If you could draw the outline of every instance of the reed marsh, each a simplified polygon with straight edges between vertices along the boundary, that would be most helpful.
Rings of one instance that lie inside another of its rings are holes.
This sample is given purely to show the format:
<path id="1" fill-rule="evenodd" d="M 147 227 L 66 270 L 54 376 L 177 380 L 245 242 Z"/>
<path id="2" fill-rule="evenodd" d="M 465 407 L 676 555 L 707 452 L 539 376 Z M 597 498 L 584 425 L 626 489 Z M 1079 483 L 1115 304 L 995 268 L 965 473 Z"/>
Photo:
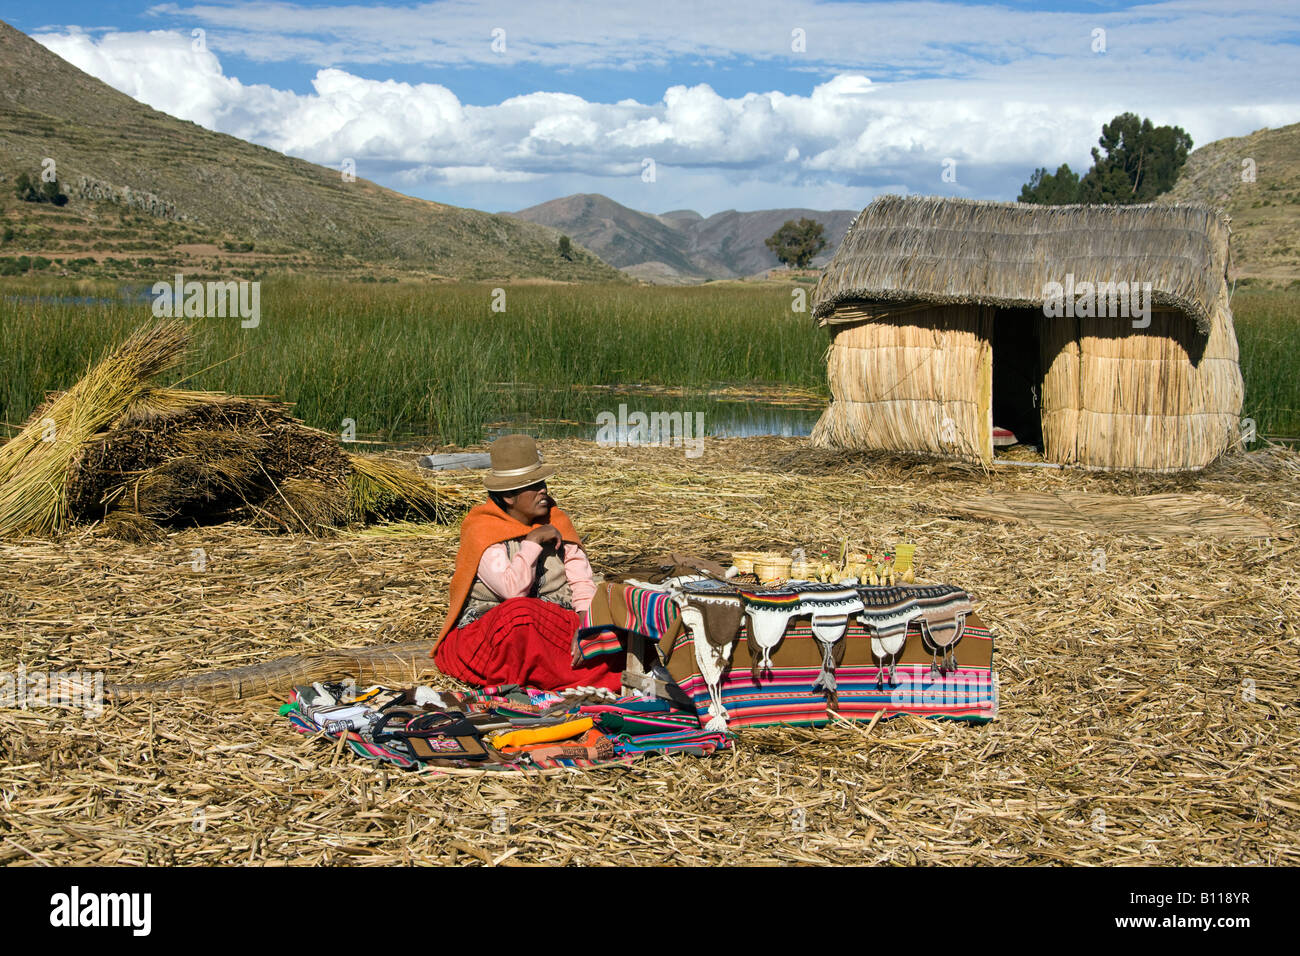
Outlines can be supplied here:
<path id="1" fill-rule="evenodd" d="M 766 283 L 718 283 L 692 287 L 635 287 L 625 285 L 346 283 L 318 279 L 269 280 L 262 285 L 262 319 L 256 328 L 242 328 L 238 318 L 191 320 L 199 332 L 192 357 L 176 375 L 188 388 L 273 396 L 295 403 L 295 414 L 311 426 L 340 434 L 350 425 L 358 437 L 396 442 L 407 437 L 437 444 L 473 445 L 490 437 L 493 425 L 520 426 L 556 436 L 594 437 L 596 416 L 631 394 L 643 411 L 705 411 L 706 422 L 724 418 L 753 394 L 730 395 L 739 386 L 759 393 L 757 406 L 778 409 L 786 401 L 811 414 L 829 398 L 824 357 L 827 334 L 813 328 L 807 313 L 794 313 L 789 287 Z M 13 282 L 0 285 L 0 419 L 10 436 L 50 391 L 64 388 L 84 372 L 90 360 L 153 317 L 147 287 L 123 288 L 107 283 Z M 1253 418 L 1260 436 L 1300 437 L 1300 296 L 1282 291 L 1237 289 L 1233 303 L 1246 395 L 1243 416 Z"/>

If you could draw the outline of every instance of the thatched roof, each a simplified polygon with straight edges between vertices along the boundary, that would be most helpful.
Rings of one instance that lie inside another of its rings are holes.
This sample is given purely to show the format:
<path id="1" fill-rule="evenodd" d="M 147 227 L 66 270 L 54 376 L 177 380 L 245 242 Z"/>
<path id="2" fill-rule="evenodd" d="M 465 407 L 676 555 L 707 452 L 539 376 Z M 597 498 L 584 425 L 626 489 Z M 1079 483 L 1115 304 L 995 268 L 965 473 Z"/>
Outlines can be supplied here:
<path id="1" fill-rule="evenodd" d="M 813 315 L 819 325 L 826 324 L 838 306 L 846 302 L 956 304 L 1042 308 L 1045 283 L 1065 283 L 1069 273 L 1076 282 L 1151 282 L 1153 306 L 1176 308 L 1192 318 L 1203 333 L 1209 333 L 1209 319 L 1226 278 L 1228 223 L 1218 212 L 1205 205 L 1046 206 L 933 197 L 884 196 L 874 201 L 855 220 L 819 281 L 814 294 Z"/>

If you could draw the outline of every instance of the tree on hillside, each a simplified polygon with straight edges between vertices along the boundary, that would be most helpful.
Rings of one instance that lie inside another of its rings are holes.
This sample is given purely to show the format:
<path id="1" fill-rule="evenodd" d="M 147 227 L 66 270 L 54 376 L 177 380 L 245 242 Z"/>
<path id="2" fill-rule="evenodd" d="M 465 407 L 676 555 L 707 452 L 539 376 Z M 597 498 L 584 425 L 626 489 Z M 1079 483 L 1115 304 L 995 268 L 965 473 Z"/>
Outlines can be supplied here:
<path id="1" fill-rule="evenodd" d="M 558 250 L 561 257 L 567 260 L 572 260 L 572 248 L 570 238 L 566 235 L 561 235 L 558 242 Z"/>
<path id="2" fill-rule="evenodd" d="M 1092 151 L 1094 165 L 1079 183 L 1080 200 L 1089 203 L 1139 203 L 1149 201 L 1172 188 L 1192 146 L 1191 137 L 1180 127 L 1154 126 L 1149 119 L 1141 119 L 1134 113 L 1124 113 L 1103 126 L 1099 144 L 1105 156 L 1095 147 Z"/>
<path id="3" fill-rule="evenodd" d="M 1069 164 L 1062 164 L 1055 174 L 1049 173 L 1045 167 L 1038 168 L 1031 177 L 1030 181 L 1022 187 L 1018 200 L 1022 203 L 1053 205 L 1077 203 L 1080 177 L 1070 169 Z"/>
<path id="4" fill-rule="evenodd" d="M 1018 201 L 1053 205 L 1073 203 L 1102 204 L 1124 204 L 1148 202 L 1172 188 L 1192 146 L 1192 140 L 1182 128 L 1170 126 L 1155 127 L 1151 121 L 1125 112 L 1103 126 L 1098 148 L 1092 148 L 1093 165 L 1081 179 L 1064 163 L 1054 175 L 1040 167 L 1022 188 Z"/>
<path id="5" fill-rule="evenodd" d="M 24 171 L 17 176 L 15 184 L 15 194 L 22 201 L 39 203 L 48 202 L 57 206 L 64 206 L 69 198 L 61 192 L 57 179 L 44 182 L 32 178 Z"/>
<path id="6" fill-rule="evenodd" d="M 22 172 L 17 176 L 15 184 L 15 194 L 19 200 L 30 202 L 40 202 L 40 197 L 39 190 L 33 183 L 27 172 Z"/>
<path id="7" fill-rule="evenodd" d="M 68 202 L 68 198 L 66 194 L 62 193 L 57 178 L 53 180 L 47 181 L 42 184 L 41 197 L 40 201 L 51 203 L 56 206 L 63 206 Z"/>
<path id="8" fill-rule="evenodd" d="M 822 224 L 807 218 L 801 218 L 797 223 L 792 220 L 786 221 L 765 243 L 783 264 L 797 268 L 806 268 L 815 256 L 824 249 L 827 244 Z"/>

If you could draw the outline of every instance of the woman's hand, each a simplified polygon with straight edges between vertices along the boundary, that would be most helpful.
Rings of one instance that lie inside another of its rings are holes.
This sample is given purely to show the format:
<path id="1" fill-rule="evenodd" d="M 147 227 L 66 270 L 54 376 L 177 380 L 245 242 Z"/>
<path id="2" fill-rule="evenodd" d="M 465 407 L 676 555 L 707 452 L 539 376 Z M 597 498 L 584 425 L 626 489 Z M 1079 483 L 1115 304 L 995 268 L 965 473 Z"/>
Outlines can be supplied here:
<path id="1" fill-rule="evenodd" d="M 544 524 L 535 528 L 526 535 L 525 540 L 534 542 L 544 547 L 549 543 L 553 545 L 557 551 L 562 547 L 562 535 L 556 527 L 550 524 Z"/>

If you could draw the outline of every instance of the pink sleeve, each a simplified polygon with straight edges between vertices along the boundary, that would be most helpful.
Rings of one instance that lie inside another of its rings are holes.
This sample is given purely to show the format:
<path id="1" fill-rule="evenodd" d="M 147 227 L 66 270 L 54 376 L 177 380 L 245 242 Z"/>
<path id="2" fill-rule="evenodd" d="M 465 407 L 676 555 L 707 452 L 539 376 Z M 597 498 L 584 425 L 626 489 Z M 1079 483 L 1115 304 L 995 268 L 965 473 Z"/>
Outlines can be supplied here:
<path id="1" fill-rule="evenodd" d="M 492 591 L 504 600 L 516 597 L 527 596 L 534 582 L 536 561 L 542 550 L 541 545 L 535 542 L 524 540 L 513 560 L 509 559 L 506 543 L 493 544 L 485 550 L 478 567 L 477 575 Z M 594 584 L 591 592 L 594 596 Z"/>
<path id="2" fill-rule="evenodd" d="M 573 544 L 567 544 L 565 550 L 565 569 L 571 592 L 574 610 L 580 613 L 588 611 L 596 591 L 591 567 L 587 558 L 581 547 Z"/>

